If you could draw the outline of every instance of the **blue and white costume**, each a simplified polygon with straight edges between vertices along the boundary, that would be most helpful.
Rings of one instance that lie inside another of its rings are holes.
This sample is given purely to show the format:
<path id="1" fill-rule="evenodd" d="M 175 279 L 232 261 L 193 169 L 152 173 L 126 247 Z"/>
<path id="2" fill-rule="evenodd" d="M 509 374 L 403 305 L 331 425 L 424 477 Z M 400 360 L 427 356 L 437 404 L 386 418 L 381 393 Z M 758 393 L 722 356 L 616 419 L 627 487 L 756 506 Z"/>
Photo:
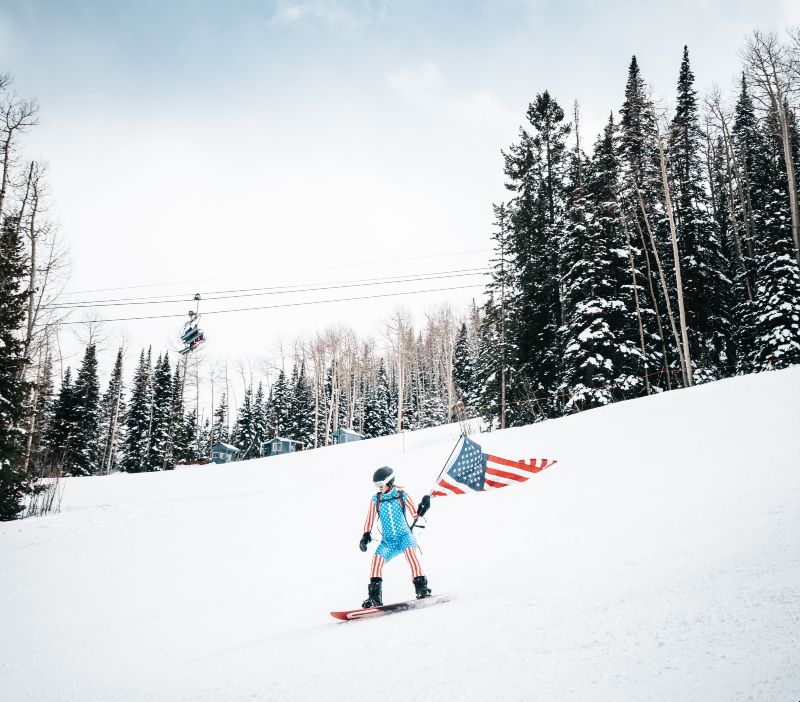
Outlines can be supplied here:
<path id="1" fill-rule="evenodd" d="M 372 577 L 382 577 L 382 568 L 384 564 L 402 553 L 407 557 L 414 578 L 423 574 L 417 551 L 417 543 L 406 520 L 406 513 L 412 520 L 417 518 L 416 505 L 407 493 L 402 490 L 402 499 L 405 504 L 405 515 L 401 501 L 401 493 L 395 486 L 388 491 L 372 497 L 368 514 L 364 527 L 364 533 L 370 533 L 377 516 L 380 520 L 382 539 L 373 557 L 372 570 Z"/>

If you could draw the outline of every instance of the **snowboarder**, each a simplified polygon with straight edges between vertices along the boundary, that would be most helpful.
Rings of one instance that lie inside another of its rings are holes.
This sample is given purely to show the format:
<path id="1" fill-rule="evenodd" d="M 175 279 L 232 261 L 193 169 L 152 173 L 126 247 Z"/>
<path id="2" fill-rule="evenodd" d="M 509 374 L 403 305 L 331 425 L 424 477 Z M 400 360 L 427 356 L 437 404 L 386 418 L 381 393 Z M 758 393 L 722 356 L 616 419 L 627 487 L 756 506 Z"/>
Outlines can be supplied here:
<path id="1" fill-rule="evenodd" d="M 389 467 L 381 467 L 373 474 L 373 481 L 378 493 L 372 497 L 368 514 L 364 527 L 364 532 L 359 544 L 360 551 L 366 552 L 368 543 L 372 540 L 371 533 L 376 517 L 380 520 L 382 539 L 373 557 L 367 598 L 362 605 L 365 609 L 382 605 L 382 570 L 385 563 L 400 554 L 404 554 L 411 569 L 417 599 L 429 597 L 431 593 L 419 559 L 419 548 L 406 520 L 406 512 L 414 519 L 424 515 L 430 507 L 430 497 L 425 495 L 417 508 L 409 495 L 395 484 L 394 471 Z"/>

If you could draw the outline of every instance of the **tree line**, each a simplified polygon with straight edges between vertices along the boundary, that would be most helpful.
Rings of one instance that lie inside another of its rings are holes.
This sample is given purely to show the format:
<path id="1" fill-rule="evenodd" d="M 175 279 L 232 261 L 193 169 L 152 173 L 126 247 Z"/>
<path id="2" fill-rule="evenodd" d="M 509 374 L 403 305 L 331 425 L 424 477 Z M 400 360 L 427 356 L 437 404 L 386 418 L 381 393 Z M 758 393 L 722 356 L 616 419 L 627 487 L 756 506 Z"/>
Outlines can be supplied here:
<path id="1" fill-rule="evenodd" d="M 700 102 L 686 46 L 678 68 L 675 107 L 670 117 L 653 100 L 636 57 L 630 61 L 622 106 L 611 114 L 589 153 L 585 153 L 577 104 L 571 122 L 549 91 L 535 96 L 517 141 L 503 153 L 509 201 L 495 205 L 495 250 L 481 339 L 481 404 L 484 417 L 501 428 L 739 374 L 781 368 L 800 362 L 800 294 L 797 193 L 800 146 L 796 105 L 800 90 L 800 31 L 784 40 L 775 34 L 755 31 L 743 51 L 741 80 L 729 108 L 717 89 Z"/>
<path id="2" fill-rule="evenodd" d="M 79 368 L 56 373 L 52 333 L 61 321 L 47 315 L 64 271 L 54 230 L 46 218 L 44 168 L 16 157 L 19 134 L 36 123 L 36 104 L 13 96 L 2 79 L 0 235 L 0 519 L 15 518 L 29 496 L 52 476 L 156 471 L 207 459 L 215 443 L 235 444 L 244 459 L 261 456 L 272 437 L 292 438 L 308 449 L 329 445 L 338 428 L 350 429 L 370 438 L 480 416 L 488 428 L 508 427 L 735 375 L 781 368 L 800 362 L 800 216 L 798 212 L 800 34 L 753 33 L 742 51 L 741 77 L 734 93 L 726 98 L 718 89 L 699 99 L 687 47 L 677 61 L 675 108 L 669 113 L 654 101 L 636 57 L 629 64 L 623 100 L 588 149 L 576 102 L 569 115 L 548 90 L 534 96 L 517 140 L 502 153 L 508 200 L 494 205 L 493 255 L 484 303 L 459 313 L 446 306 L 429 314 L 419 329 L 401 309 L 388 320 L 381 345 L 338 326 L 294 346 L 277 364 L 234 381 L 199 354 L 180 358 L 142 348 L 130 369 L 120 348 L 107 384 L 99 383 L 97 341 L 90 333 Z"/>
<path id="3" fill-rule="evenodd" d="M 129 383 L 125 382 L 123 349 L 119 349 L 106 388 L 101 390 L 98 374 L 97 346 L 94 340 L 87 345 L 78 371 L 67 368 L 55 393 L 52 362 L 42 368 L 38 397 L 40 406 L 30 443 L 29 463 L 49 475 L 82 476 L 105 474 L 115 471 L 144 472 L 172 469 L 177 465 L 209 460 L 213 446 L 222 443 L 235 445 L 242 460 L 265 455 L 266 443 L 276 437 L 294 439 L 308 449 L 329 445 L 335 432 L 342 427 L 370 438 L 439 425 L 474 414 L 479 394 L 477 384 L 477 349 L 480 315 L 474 305 L 468 320 L 458 321 L 448 306 L 429 316 L 425 329 L 416 332 L 407 313 L 397 312 L 388 328 L 390 353 L 377 354 L 375 342 L 359 340 L 351 330 L 331 329 L 294 350 L 289 374 L 282 367 L 267 388 L 263 380 L 242 382 L 239 405 L 232 409 L 227 391 L 233 383 L 226 382 L 216 398 L 202 395 L 203 377 L 216 371 L 200 358 L 180 357 L 173 361 L 166 352 L 154 359 L 151 349 L 141 350 Z M 211 416 L 202 416 L 208 403 Z"/>

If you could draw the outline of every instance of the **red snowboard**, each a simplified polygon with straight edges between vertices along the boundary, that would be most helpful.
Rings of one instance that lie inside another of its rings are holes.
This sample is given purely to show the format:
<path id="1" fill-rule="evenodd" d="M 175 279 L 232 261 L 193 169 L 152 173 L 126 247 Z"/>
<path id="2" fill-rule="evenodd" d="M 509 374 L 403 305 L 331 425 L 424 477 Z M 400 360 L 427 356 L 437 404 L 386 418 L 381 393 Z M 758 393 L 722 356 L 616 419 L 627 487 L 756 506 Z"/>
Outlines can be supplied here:
<path id="1" fill-rule="evenodd" d="M 364 609 L 360 609 L 348 611 L 331 612 L 330 614 L 335 618 L 346 621 L 379 616 L 415 609 L 421 608 L 449 601 L 449 596 L 445 595 L 439 595 L 416 600 L 413 600 Z"/>

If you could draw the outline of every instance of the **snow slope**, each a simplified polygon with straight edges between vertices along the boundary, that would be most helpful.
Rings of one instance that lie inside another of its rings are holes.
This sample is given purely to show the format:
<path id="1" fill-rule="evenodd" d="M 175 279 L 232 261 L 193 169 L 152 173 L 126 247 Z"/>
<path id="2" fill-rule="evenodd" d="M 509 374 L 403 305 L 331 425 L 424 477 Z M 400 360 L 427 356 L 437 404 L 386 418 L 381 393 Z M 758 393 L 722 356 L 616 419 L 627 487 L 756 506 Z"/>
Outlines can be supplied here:
<path id="1" fill-rule="evenodd" d="M 357 549 L 375 467 L 390 462 L 416 499 L 429 488 L 459 433 L 454 426 L 229 466 L 189 468 L 163 474 L 125 475 L 67 480 L 62 514 L 0 525 L 0 698 L 5 701 L 284 700 L 718 700 L 794 701 L 800 698 L 800 367 L 632 401 L 550 422 L 475 437 L 487 451 L 512 458 L 555 457 L 560 463 L 519 486 L 479 495 L 435 499 L 421 541 L 424 563 L 434 592 L 451 592 L 451 603 L 370 621 L 336 623 L 327 611 L 357 606 L 365 594 L 370 557 Z M 407 564 L 400 558 L 385 568 L 385 601 L 407 599 L 412 592 Z"/>

